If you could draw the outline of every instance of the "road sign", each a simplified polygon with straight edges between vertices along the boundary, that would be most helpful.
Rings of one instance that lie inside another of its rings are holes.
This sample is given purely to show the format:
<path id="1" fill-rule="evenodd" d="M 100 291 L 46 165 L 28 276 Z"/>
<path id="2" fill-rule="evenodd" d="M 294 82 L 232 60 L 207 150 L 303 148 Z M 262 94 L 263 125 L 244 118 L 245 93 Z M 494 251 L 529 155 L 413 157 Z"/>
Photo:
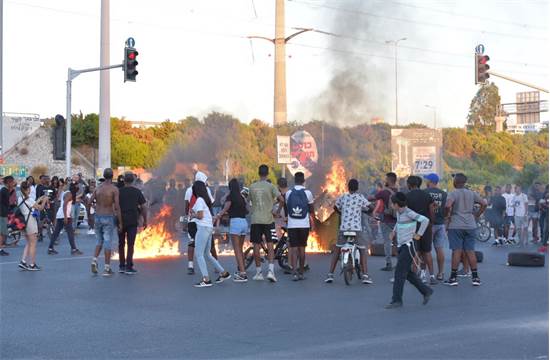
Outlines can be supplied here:
<path id="1" fill-rule="evenodd" d="M 277 136 L 277 146 L 278 164 L 288 164 L 292 162 L 290 148 L 290 136 Z"/>
<path id="2" fill-rule="evenodd" d="M 476 54 L 480 55 L 484 54 L 484 52 L 485 48 L 483 44 L 478 44 L 475 48 L 475 50 Z"/>
<path id="3" fill-rule="evenodd" d="M 135 45 L 135 39 L 133 37 L 129 37 L 126 41 L 126 45 L 129 47 L 133 48 Z"/>

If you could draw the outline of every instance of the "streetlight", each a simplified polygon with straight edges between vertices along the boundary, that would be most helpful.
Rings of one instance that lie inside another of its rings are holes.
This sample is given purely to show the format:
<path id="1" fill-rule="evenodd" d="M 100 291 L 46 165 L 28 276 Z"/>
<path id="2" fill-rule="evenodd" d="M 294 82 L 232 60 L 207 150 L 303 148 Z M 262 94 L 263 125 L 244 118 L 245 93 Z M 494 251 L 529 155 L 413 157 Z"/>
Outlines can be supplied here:
<path id="1" fill-rule="evenodd" d="M 437 127 L 437 107 L 429 105 L 424 105 L 424 106 L 433 110 L 434 114 L 434 131 Z"/>
<path id="2" fill-rule="evenodd" d="M 395 65 L 394 63 L 395 73 L 395 124 L 397 127 L 398 123 L 398 82 L 397 61 L 397 48 L 399 41 L 403 41 L 408 39 L 405 37 L 400 39 L 394 40 L 388 40 L 384 42 L 387 44 L 393 44 L 394 46 L 394 59 Z"/>

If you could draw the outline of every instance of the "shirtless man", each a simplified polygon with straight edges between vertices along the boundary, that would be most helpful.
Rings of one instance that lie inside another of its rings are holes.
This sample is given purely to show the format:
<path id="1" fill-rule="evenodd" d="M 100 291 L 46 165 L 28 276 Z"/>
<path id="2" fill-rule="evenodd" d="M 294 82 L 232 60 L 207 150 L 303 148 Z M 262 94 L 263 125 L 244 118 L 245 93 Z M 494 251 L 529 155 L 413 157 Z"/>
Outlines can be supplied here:
<path id="1" fill-rule="evenodd" d="M 93 274 L 98 274 L 98 257 L 100 254 L 103 246 L 105 246 L 105 268 L 102 276 L 111 276 L 113 272 L 110 266 L 112 240 L 115 233 L 115 224 L 118 224 L 118 232 L 122 231 L 122 222 L 119 204 L 119 190 L 113 183 L 113 170 L 109 168 L 104 170 L 104 177 L 105 181 L 95 190 L 90 200 L 91 202 L 96 201 L 95 228 L 97 243 L 91 266 L 91 270 Z"/>

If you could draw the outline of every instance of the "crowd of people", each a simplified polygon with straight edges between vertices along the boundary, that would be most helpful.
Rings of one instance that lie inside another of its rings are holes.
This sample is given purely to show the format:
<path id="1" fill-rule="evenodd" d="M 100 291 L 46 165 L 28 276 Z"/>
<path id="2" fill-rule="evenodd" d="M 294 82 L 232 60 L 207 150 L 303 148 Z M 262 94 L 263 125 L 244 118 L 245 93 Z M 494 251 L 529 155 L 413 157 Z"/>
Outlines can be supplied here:
<path id="1" fill-rule="evenodd" d="M 112 169 L 106 169 L 98 186 L 94 180 L 84 181 L 81 174 L 65 179 L 41 175 L 37 185 L 31 176 L 20 184 L 18 197 L 14 177 L 4 177 L 0 197 L 0 245 L 4 244 L 9 225 L 8 214 L 15 212 L 24 219 L 27 242 L 19 266 L 23 270 L 36 271 L 41 269 L 36 263 L 36 244 L 42 237 L 42 225 L 46 219 L 56 225 L 48 247 L 48 255 L 58 254 L 55 246 L 62 230 L 66 232 L 73 256 L 83 254 L 76 245 L 75 234 L 82 205 L 87 211 L 88 234 L 96 236 L 96 245 L 90 271 L 98 275 L 100 254 L 104 251 L 104 276 L 112 276 L 111 253 L 114 243 L 118 238 L 119 273 L 136 274 L 133 259 L 134 242 L 140 227 L 147 227 L 148 212 L 158 211 L 160 204 L 168 205 L 174 210 L 167 224 L 169 231 L 176 232 L 176 223 L 181 214 L 187 219 L 188 255 L 188 274 L 193 275 L 197 264 L 201 277 L 194 287 L 210 287 L 231 278 L 236 282 L 248 282 L 244 261 L 243 246 L 248 233 L 254 250 L 255 271 L 252 280 L 277 282 L 274 266 L 274 244 L 277 240 L 277 226 L 288 229 L 291 277 L 293 281 L 305 280 L 306 249 L 310 231 L 316 224 L 314 213 L 315 195 L 307 188 L 304 173 L 294 173 L 294 185 L 289 187 L 286 178 L 279 179 L 276 186 L 270 182 L 268 165 L 261 165 L 258 170 L 259 179 L 247 188 L 236 179 L 229 181 L 227 193 L 222 194 L 218 186 L 211 190 L 206 173 L 195 170 L 194 182 L 177 185 L 172 179 L 166 188 L 162 182 L 159 192 L 146 188 L 133 173 L 121 174 L 115 182 Z M 485 186 L 484 197 L 468 188 L 466 174 L 453 174 L 453 190 L 447 193 L 439 187 L 439 175 L 408 176 L 405 188 L 398 189 L 396 173 L 386 173 L 385 183 L 377 183 L 376 192 L 366 195 L 359 192 L 359 181 L 350 178 L 347 185 L 348 192 L 338 197 L 333 209 L 340 214 L 340 226 L 325 282 L 332 283 L 341 248 L 346 244 L 344 232 L 355 231 L 355 243 L 361 255 L 361 279 L 364 284 L 374 284 L 368 270 L 366 251 L 368 243 L 382 239 L 386 264 L 381 271 L 394 271 L 392 299 L 387 308 L 402 307 L 403 287 L 407 279 L 422 294 L 425 305 L 433 294 L 433 286 L 441 282 L 450 286 L 457 286 L 459 275 L 470 276 L 473 286 L 481 286 L 475 251 L 479 218 L 484 214 L 494 229 L 495 246 L 516 243 L 527 245 L 529 224 L 532 232 L 532 241 L 546 247 L 548 242 L 548 187 L 535 182 L 526 194 L 520 185 L 499 187 Z M 232 274 L 218 261 L 213 242 L 213 229 L 226 217 L 236 260 L 236 271 Z M 450 274 L 444 279 L 445 248 L 447 241 L 452 252 Z M 261 246 L 267 249 L 267 269 L 264 274 L 260 253 Z M 210 277 L 207 261 L 213 266 L 217 274 L 216 281 Z M 392 254 L 397 248 L 397 262 L 393 265 Z M 435 248 L 436 272 L 431 248 Z M 1 255 L 9 254 L 2 248 Z"/>

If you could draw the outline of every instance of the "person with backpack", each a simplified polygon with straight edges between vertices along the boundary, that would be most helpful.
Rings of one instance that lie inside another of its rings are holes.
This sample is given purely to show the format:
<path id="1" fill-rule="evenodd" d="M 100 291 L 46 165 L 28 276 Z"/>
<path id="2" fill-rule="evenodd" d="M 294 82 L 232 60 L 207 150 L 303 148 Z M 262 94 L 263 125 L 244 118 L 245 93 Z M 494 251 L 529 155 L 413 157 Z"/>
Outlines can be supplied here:
<path id="1" fill-rule="evenodd" d="M 305 250 L 310 230 L 314 226 L 313 207 L 314 199 L 311 191 L 307 190 L 304 185 L 305 181 L 305 176 L 303 172 L 297 172 L 294 176 L 295 186 L 285 193 L 286 210 L 288 217 L 288 233 L 291 252 L 290 255 L 290 265 L 293 270 L 293 281 L 304 280 L 305 262 L 306 257 Z M 299 260 L 299 271 L 297 268 L 297 260 Z"/>
<path id="2" fill-rule="evenodd" d="M 25 225 L 24 233 L 26 237 L 27 241 L 19 264 L 19 268 L 30 271 L 38 271 L 42 268 L 36 264 L 36 247 L 38 236 L 38 220 L 40 212 L 44 209 L 48 201 L 48 196 L 44 195 L 40 197 L 35 201 L 31 189 L 32 185 L 26 181 L 23 181 L 20 188 L 22 196 L 19 200 L 18 208 L 21 215 L 23 216 Z"/>
<path id="3" fill-rule="evenodd" d="M 391 198 L 398 190 L 396 186 L 397 180 L 397 174 L 390 172 L 386 174 L 385 186 L 383 190 L 378 192 L 373 199 L 377 202 L 374 209 L 383 208 L 383 216 L 381 216 L 381 231 L 384 243 L 384 251 L 386 263 L 385 267 L 380 270 L 384 271 L 392 271 L 393 269 L 391 257 L 392 257 L 392 241 L 390 238 L 390 234 L 396 223 L 396 215 L 394 210 L 391 205 Z"/>

